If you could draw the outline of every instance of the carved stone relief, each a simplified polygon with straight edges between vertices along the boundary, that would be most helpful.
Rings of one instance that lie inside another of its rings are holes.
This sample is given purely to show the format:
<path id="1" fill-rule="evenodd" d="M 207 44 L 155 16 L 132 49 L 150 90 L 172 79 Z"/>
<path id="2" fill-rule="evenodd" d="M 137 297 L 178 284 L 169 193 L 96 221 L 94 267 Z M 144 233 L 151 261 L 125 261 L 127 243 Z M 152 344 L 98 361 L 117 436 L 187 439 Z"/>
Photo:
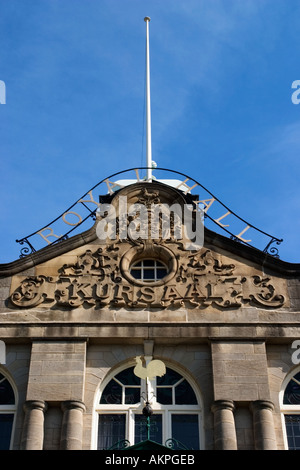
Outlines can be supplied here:
<path id="1" fill-rule="evenodd" d="M 177 261 L 177 269 L 172 279 L 166 282 L 152 283 L 137 281 L 127 272 L 125 277 L 120 267 L 122 255 L 120 248 L 116 244 L 105 248 L 99 248 L 94 252 L 88 250 L 80 256 L 74 265 L 64 265 L 58 277 L 37 276 L 24 279 L 12 295 L 10 299 L 12 304 L 17 307 L 32 307 L 42 304 L 47 305 L 52 304 L 72 308 L 78 307 L 83 305 L 100 308 L 105 306 L 139 308 L 147 307 L 160 308 L 177 307 L 184 306 L 188 308 L 206 308 L 212 305 L 221 309 L 236 308 L 248 304 L 264 307 L 277 308 L 283 306 L 285 300 L 283 295 L 277 293 L 271 278 L 267 276 L 245 276 L 235 275 L 235 264 L 223 264 L 219 258 L 209 250 L 205 249 L 186 258 L 182 256 L 178 258 L 178 247 L 173 247 L 173 254 Z"/>
<path id="2" fill-rule="evenodd" d="M 232 263 L 224 264 L 220 255 L 206 248 L 195 251 L 186 250 L 183 239 L 174 238 L 174 231 L 170 230 L 166 239 L 159 236 L 155 239 L 145 238 L 132 239 L 129 233 L 127 239 L 120 239 L 120 236 L 97 249 L 91 247 L 77 257 L 77 263 L 63 265 L 59 270 L 57 276 L 40 275 L 23 279 L 10 298 L 11 304 L 16 307 L 34 307 L 42 304 L 46 307 L 61 306 L 67 308 L 75 308 L 81 306 L 99 308 L 107 307 L 118 308 L 173 308 L 180 307 L 206 309 L 211 306 L 218 309 L 238 308 L 244 305 L 254 305 L 267 308 L 278 308 L 284 305 L 285 299 L 283 295 L 277 292 L 274 281 L 271 277 L 254 274 L 241 275 L 236 265 Z M 129 267 L 136 261 L 147 258 L 161 260 L 168 269 L 167 275 L 155 282 L 148 282 L 132 277 Z M 159 191 L 149 191 L 143 187 L 139 193 L 135 193 L 135 201 L 146 206 L 149 219 L 154 204 L 161 202 Z M 131 216 L 128 212 L 129 223 Z"/>

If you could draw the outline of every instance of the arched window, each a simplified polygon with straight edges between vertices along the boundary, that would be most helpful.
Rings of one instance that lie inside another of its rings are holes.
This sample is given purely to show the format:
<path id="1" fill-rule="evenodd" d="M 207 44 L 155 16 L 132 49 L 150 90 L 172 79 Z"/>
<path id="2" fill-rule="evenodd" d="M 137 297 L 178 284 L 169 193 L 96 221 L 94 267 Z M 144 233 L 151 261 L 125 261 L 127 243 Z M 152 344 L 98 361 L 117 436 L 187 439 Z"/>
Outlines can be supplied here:
<path id="1" fill-rule="evenodd" d="M 300 371 L 289 375 L 283 383 L 283 389 L 281 393 L 281 406 L 285 436 L 285 441 L 286 447 L 290 450 L 300 450 Z"/>
<path id="2" fill-rule="evenodd" d="M 96 409 L 98 421 L 97 449 L 108 449 L 118 446 L 119 442 L 127 441 L 130 446 L 149 439 L 165 446 L 168 440 L 172 439 L 172 443 L 177 442 L 179 447 L 196 450 L 200 449 L 201 427 L 201 407 L 194 388 L 184 376 L 168 367 L 164 376 L 148 381 L 148 397 L 153 413 L 150 419 L 150 436 L 147 431 L 147 420 L 142 412 L 147 396 L 145 380 L 141 379 L 134 374 L 134 367 L 129 367 L 113 376 L 105 383 Z"/>
<path id="3" fill-rule="evenodd" d="M 7 378 L 0 372 L 0 450 L 6 450 L 10 449 L 12 433 L 14 417 L 16 408 L 15 394 L 11 385 Z"/>

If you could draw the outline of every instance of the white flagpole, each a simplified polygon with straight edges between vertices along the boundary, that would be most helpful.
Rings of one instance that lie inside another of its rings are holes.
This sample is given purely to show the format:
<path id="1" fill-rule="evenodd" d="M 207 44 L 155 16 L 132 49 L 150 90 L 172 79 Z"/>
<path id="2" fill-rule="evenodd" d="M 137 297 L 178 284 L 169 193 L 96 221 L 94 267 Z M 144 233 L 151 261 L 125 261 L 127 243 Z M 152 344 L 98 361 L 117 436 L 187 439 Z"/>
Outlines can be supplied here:
<path id="1" fill-rule="evenodd" d="M 150 89 L 150 65 L 149 42 L 149 26 L 150 18 L 145 16 L 144 20 L 146 23 L 146 127 L 147 149 L 146 153 L 147 157 L 147 181 L 152 182 L 152 153 L 151 130 L 151 112 Z"/>

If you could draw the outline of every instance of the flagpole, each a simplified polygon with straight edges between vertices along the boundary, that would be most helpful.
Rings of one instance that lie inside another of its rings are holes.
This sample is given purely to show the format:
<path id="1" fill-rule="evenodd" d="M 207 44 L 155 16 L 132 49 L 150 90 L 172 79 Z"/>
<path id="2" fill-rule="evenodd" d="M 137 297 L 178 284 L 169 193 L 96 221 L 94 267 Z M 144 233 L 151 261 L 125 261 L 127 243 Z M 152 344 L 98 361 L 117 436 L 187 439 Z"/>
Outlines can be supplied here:
<path id="1" fill-rule="evenodd" d="M 149 41 L 149 26 L 150 18 L 145 16 L 144 20 L 146 23 L 146 134 L 147 148 L 146 152 L 147 160 L 147 181 L 152 182 L 152 152 L 151 129 L 151 112 L 150 89 L 150 64 Z"/>

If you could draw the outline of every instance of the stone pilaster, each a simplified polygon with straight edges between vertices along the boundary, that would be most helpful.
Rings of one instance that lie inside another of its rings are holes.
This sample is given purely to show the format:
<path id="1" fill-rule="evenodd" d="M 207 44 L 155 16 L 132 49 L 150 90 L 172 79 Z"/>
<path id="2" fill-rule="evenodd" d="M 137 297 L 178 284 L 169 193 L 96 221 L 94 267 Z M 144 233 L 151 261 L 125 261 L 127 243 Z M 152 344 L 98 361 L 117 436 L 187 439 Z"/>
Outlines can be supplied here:
<path id="1" fill-rule="evenodd" d="M 234 403 L 229 400 L 218 400 L 213 404 L 212 409 L 214 416 L 214 432 L 215 450 L 237 450 L 237 442 L 235 425 L 234 416 Z"/>
<path id="2" fill-rule="evenodd" d="M 33 342 L 32 346 L 30 367 L 28 383 L 27 396 L 28 400 L 42 399 L 49 403 L 52 402 L 58 403 L 66 400 L 83 400 L 84 381 L 86 358 L 86 340 L 64 339 L 66 340 L 37 340 Z"/>
<path id="3" fill-rule="evenodd" d="M 265 345 L 264 341 L 258 341 L 244 340 L 240 341 L 236 340 L 216 340 L 211 343 L 213 369 L 214 379 L 214 400 L 232 400 L 236 403 L 241 402 L 251 402 L 258 399 L 263 400 L 270 400 L 268 376 L 267 359 Z"/>
<path id="4" fill-rule="evenodd" d="M 85 406 L 83 402 L 74 400 L 70 400 L 62 403 L 63 419 L 62 423 L 61 438 L 61 450 L 81 450 L 82 448 L 83 419 L 83 413 L 85 410 Z"/>
<path id="5" fill-rule="evenodd" d="M 25 416 L 23 427 L 21 447 L 22 450 L 43 450 L 44 434 L 44 414 L 47 408 L 47 404 L 43 401 L 37 400 L 31 400 L 25 402 L 24 406 Z"/>
<path id="6" fill-rule="evenodd" d="M 254 438 L 255 442 L 255 450 L 277 450 L 276 438 L 275 433 L 273 415 L 274 406 L 271 401 L 261 400 L 256 401 L 252 402 L 250 407 L 252 411 L 253 415 Z"/>

